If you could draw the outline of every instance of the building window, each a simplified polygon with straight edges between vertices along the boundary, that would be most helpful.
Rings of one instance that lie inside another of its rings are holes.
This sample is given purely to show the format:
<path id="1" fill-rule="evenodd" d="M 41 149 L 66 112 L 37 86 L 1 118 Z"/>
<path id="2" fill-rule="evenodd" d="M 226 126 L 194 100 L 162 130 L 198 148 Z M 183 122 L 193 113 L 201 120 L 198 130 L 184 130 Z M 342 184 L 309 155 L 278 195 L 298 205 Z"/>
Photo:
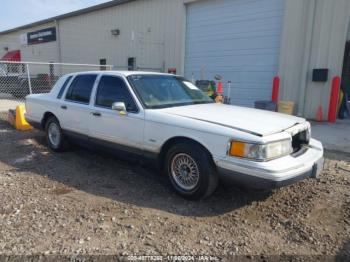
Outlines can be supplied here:
<path id="1" fill-rule="evenodd" d="M 10 64 L 9 62 L 8 67 L 8 73 L 16 73 L 14 74 L 20 73 L 21 65 L 17 64 Z"/>

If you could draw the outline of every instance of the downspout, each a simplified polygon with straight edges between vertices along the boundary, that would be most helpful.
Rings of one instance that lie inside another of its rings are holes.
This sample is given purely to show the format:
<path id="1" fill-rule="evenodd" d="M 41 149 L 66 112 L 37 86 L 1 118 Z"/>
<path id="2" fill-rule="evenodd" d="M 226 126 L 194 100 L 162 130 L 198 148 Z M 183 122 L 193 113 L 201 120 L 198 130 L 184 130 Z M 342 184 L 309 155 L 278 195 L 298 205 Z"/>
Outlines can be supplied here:
<path id="1" fill-rule="evenodd" d="M 55 24 L 57 33 L 55 34 L 57 34 L 56 38 L 57 36 L 58 50 L 58 57 L 59 61 L 57 62 L 62 63 L 62 58 L 61 43 L 60 31 L 59 22 L 58 20 L 55 20 Z"/>
<path id="2" fill-rule="evenodd" d="M 312 47 L 312 42 L 314 30 L 315 21 L 316 5 L 316 0 L 308 0 L 310 1 L 309 8 L 312 8 L 311 9 L 308 13 L 308 18 L 306 36 L 305 48 L 303 64 L 302 69 L 300 90 L 299 94 L 299 99 L 300 103 L 299 104 L 298 115 L 301 116 L 305 116 L 305 109 L 307 90 L 306 91 L 308 79 L 308 71 L 310 63 Z"/>
<path id="3" fill-rule="evenodd" d="M 184 76 L 185 74 L 185 68 L 186 50 L 186 41 L 187 41 L 186 37 L 187 33 L 187 5 L 186 1 L 184 1 L 182 11 L 183 18 L 182 23 L 182 35 L 181 48 L 180 73 L 180 74 Z"/>

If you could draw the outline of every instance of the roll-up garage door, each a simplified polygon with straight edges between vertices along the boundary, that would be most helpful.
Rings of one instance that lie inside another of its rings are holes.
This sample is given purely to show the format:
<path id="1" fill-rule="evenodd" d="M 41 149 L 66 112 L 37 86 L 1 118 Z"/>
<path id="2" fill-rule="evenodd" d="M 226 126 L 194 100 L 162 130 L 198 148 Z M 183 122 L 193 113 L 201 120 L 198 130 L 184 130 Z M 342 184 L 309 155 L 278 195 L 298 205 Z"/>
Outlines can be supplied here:
<path id="1" fill-rule="evenodd" d="M 201 80 L 199 79 L 212 80 L 216 74 L 223 76 L 224 82 L 232 81 L 231 98 L 231 104 L 247 106 L 253 106 L 256 100 L 271 99 L 272 79 L 277 74 L 284 12 L 284 0 L 200 0 L 187 5 L 186 53 L 185 58 L 185 76 L 189 79 Z M 225 95 L 229 94 L 225 88 Z"/>

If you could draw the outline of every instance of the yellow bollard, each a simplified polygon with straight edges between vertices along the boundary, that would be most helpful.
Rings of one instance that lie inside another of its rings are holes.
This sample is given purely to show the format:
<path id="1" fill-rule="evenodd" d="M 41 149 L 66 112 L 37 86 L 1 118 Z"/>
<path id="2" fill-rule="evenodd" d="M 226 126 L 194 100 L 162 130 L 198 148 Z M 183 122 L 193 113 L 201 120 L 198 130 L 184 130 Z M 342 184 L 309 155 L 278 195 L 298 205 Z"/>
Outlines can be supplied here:
<path id="1" fill-rule="evenodd" d="M 26 120 L 24 116 L 25 112 L 25 105 L 20 105 L 16 107 L 16 115 L 15 126 L 17 130 L 25 131 L 28 130 L 32 130 L 33 128 L 33 127 L 29 125 L 29 124 Z"/>

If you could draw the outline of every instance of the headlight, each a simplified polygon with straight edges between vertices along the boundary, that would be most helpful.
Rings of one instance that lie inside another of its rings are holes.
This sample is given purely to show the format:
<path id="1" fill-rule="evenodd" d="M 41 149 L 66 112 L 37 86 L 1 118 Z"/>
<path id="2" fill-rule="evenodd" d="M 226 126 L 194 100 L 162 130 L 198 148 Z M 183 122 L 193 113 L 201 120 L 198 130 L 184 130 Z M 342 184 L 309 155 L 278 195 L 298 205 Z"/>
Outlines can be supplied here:
<path id="1" fill-rule="evenodd" d="M 274 142 L 266 144 L 255 144 L 237 141 L 233 141 L 231 142 L 229 155 L 231 156 L 245 158 L 254 160 L 259 161 L 266 161 L 285 156 L 290 154 L 293 152 L 291 140 L 284 140 L 282 141 Z"/>

